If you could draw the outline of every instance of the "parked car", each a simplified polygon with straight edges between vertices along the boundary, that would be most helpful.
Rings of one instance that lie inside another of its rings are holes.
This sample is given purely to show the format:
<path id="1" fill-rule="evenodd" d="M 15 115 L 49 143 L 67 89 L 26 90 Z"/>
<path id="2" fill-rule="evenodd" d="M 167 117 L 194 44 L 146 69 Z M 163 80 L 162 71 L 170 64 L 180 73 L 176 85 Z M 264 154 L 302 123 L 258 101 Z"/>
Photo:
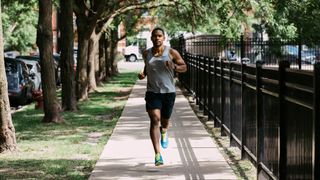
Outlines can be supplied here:
<path id="1" fill-rule="evenodd" d="M 60 54 L 55 53 L 53 56 L 53 57 L 55 61 L 55 73 L 56 83 L 57 85 L 61 85 L 61 67 Z"/>
<path id="2" fill-rule="evenodd" d="M 268 48 L 264 47 L 260 46 L 262 45 L 252 44 L 251 47 L 246 50 L 245 55 L 245 61 L 249 63 L 256 63 L 258 61 L 266 62 L 266 56 L 269 52 Z M 240 57 L 239 58 L 240 60 Z"/>
<path id="3" fill-rule="evenodd" d="M 319 61 L 320 59 L 320 47 L 315 47 L 317 48 L 310 48 L 307 50 L 305 51 L 307 52 L 315 55 L 316 59 L 316 61 Z"/>
<path id="4" fill-rule="evenodd" d="M 38 61 L 22 59 L 21 58 L 17 58 L 17 59 L 22 61 L 26 63 L 28 67 L 29 71 L 29 77 L 34 84 L 34 89 L 36 90 L 40 90 L 42 89 L 41 82 L 41 69 L 40 65 Z"/>
<path id="5" fill-rule="evenodd" d="M 33 82 L 30 80 L 28 67 L 26 63 L 20 60 L 6 57 L 5 60 L 5 66 L 6 74 L 8 85 L 8 93 L 10 101 L 11 104 L 22 105 L 27 104 L 27 103 L 32 101 L 32 93 L 34 89 Z"/>
<path id="6" fill-rule="evenodd" d="M 21 54 L 17 51 L 6 51 L 8 52 L 4 52 L 4 57 L 6 57 L 15 58 L 15 57 L 20 55 Z"/>
<path id="7" fill-rule="evenodd" d="M 240 62 L 240 57 L 236 54 L 235 50 L 227 50 L 226 53 L 227 59 L 230 61 L 236 61 Z"/>
<path id="8" fill-rule="evenodd" d="M 61 81 L 60 59 L 60 55 L 58 54 L 54 54 L 53 57 L 55 65 L 55 70 L 56 84 L 59 85 L 60 85 Z M 37 55 L 33 56 L 18 56 L 15 58 L 22 59 L 31 60 L 38 61 L 40 64 L 40 57 Z"/>
<path id="9" fill-rule="evenodd" d="M 149 48 L 152 47 L 152 43 L 150 38 L 151 36 L 150 32 L 149 32 L 143 31 L 145 32 L 141 32 L 140 37 L 136 39 L 135 40 L 133 43 L 127 46 L 123 49 L 123 54 L 125 58 L 126 61 L 130 62 L 134 62 L 140 59 L 142 59 L 142 53 L 144 50 Z M 171 44 L 167 41 L 166 41 L 163 43 L 167 46 Z"/>
<path id="10" fill-rule="evenodd" d="M 282 55 L 288 60 L 293 63 L 298 63 L 298 57 L 299 49 L 297 45 L 287 45 L 283 47 L 282 48 Z M 301 63 L 304 64 L 314 64 L 316 60 L 316 55 L 311 51 L 305 50 L 305 49 L 301 51 Z"/>
<path id="11" fill-rule="evenodd" d="M 21 59 L 32 60 L 40 62 L 40 60 L 39 56 L 34 56 L 22 55 L 18 55 L 20 56 L 16 56 L 16 58 Z"/>
<path id="12" fill-rule="evenodd" d="M 127 46 L 123 51 L 124 56 L 127 62 L 133 62 L 137 61 L 137 60 L 142 58 L 142 54 L 139 48 L 139 46 L 134 44 L 134 45 Z"/>

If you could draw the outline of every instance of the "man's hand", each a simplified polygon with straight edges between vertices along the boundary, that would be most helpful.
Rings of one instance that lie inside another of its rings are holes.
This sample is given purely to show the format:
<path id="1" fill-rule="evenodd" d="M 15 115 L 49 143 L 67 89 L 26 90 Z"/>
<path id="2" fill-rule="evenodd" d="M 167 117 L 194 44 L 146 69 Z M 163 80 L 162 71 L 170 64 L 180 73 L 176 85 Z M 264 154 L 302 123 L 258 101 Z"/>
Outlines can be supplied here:
<path id="1" fill-rule="evenodd" d="M 175 66 L 174 62 L 170 61 L 165 61 L 165 64 L 168 69 L 173 69 L 174 71 L 176 67 Z"/>
<path id="2" fill-rule="evenodd" d="M 174 62 L 174 68 L 173 66 L 174 71 L 179 73 L 183 73 L 187 71 L 187 67 L 184 61 L 180 55 L 179 52 L 174 49 L 171 48 L 170 51 L 170 53 Z"/>
<path id="3" fill-rule="evenodd" d="M 141 80 L 145 78 L 146 77 L 144 73 L 145 72 L 141 72 L 138 74 L 138 78 Z"/>

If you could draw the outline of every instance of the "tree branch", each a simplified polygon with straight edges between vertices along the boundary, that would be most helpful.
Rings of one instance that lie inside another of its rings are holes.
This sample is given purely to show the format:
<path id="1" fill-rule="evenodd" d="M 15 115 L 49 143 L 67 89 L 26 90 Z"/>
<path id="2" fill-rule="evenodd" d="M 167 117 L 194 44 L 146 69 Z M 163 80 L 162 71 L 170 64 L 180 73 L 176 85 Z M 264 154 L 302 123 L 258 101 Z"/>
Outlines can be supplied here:
<path id="1" fill-rule="evenodd" d="M 11 35 L 13 31 L 14 31 L 18 24 L 19 23 L 15 22 L 8 28 L 7 32 L 8 31 L 10 35 Z"/>
<path id="2" fill-rule="evenodd" d="M 104 20 L 101 21 L 105 21 L 105 22 L 100 32 L 100 34 L 104 32 L 105 32 L 112 22 L 115 17 L 128 11 L 136 9 L 148 9 L 155 8 L 163 6 L 167 6 L 176 5 L 177 2 L 178 4 L 177 0 L 171 0 L 163 2 L 156 1 L 158 2 L 151 2 L 145 3 L 133 4 L 126 6 L 122 7 L 118 9 L 108 16 L 102 19 Z"/>
<path id="3" fill-rule="evenodd" d="M 85 3 L 81 0 L 73 0 L 73 10 L 74 12 L 77 16 L 81 14 L 85 15 L 85 9 L 86 9 L 84 4 L 82 3 Z"/>

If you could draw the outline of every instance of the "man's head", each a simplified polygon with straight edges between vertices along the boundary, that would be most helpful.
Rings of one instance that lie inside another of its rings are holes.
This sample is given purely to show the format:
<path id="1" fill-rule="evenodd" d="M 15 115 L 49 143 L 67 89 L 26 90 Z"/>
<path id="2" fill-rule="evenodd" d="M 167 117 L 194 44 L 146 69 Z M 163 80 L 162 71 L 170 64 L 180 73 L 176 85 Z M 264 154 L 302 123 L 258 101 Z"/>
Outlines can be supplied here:
<path id="1" fill-rule="evenodd" d="M 159 27 L 157 27 L 153 29 L 151 33 L 151 39 L 153 43 L 153 44 L 155 47 L 159 47 L 162 46 L 165 39 L 165 34 L 163 29 Z"/>

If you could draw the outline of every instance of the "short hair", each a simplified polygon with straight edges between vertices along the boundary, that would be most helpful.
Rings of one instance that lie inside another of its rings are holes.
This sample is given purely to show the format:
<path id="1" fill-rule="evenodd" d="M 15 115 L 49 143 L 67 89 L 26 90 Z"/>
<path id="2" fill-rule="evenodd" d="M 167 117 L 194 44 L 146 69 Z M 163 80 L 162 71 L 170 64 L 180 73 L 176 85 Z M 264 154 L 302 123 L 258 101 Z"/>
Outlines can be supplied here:
<path id="1" fill-rule="evenodd" d="M 164 29 L 160 27 L 156 27 L 152 30 L 151 34 L 152 36 L 155 32 L 155 31 L 159 30 L 160 31 L 164 34 L 162 35 L 165 35 Z"/>

